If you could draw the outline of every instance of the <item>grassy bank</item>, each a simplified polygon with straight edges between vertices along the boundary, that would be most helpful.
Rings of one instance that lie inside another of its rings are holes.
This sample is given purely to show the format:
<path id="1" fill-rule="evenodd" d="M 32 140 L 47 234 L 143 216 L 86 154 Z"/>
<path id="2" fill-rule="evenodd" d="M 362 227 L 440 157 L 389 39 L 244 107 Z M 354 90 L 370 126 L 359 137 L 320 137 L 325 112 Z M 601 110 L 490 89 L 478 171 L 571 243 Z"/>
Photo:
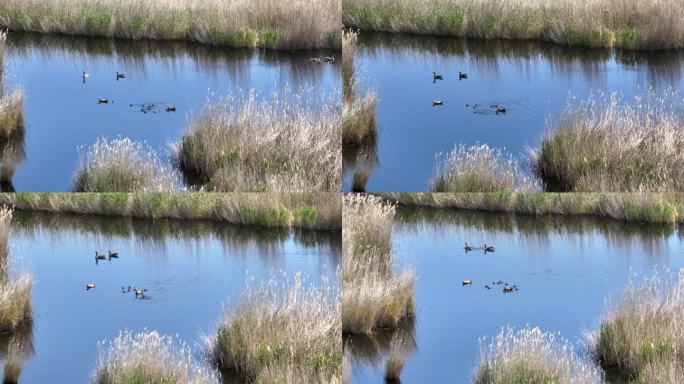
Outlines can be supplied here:
<path id="1" fill-rule="evenodd" d="M 321 230 L 341 230 L 342 204 L 340 194 L 326 193 L 237 193 L 229 194 L 207 193 L 6 193 L 0 195 L 0 204 L 13 206 L 18 210 L 28 210 L 79 214 L 159 219 L 199 219 L 219 221 L 239 225 L 287 228 L 303 228 Z"/>
<path id="2" fill-rule="evenodd" d="M 12 217 L 12 208 L 4 207 L 0 209 L 0 333 L 5 332 L 13 332 L 31 322 L 33 317 L 31 292 L 32 292 L 33 281 L 32 276 L 28 273 L 16 275 L 11 264 L 9 252 L 9 236 Z"/>
<path id="3" fill-rule="evenodd" d="M 377 96 L 375 92 L 366 90 L 366 91 L 359 90 L 359 80 L 356 74 L 355 64 L 356 46 L 358 38 L 358 32 L 348 30 L 343 33 L 342 47 L 343 45 L 342 60 L 343 90 L 344 99 L 343 114 L 343 144 L 348 145 L 358 145 L 367 140 L 374 140 L 376 135 L 376 118 Z"/>
<path id="4" fill-rule="evenodd" d="M 632 49 L 668 49 L 684 47 L 684 27 L 680 21 L 684 18 L 684 10 L 677 1 L 669 0 L 655 2 L 647 0 L 602 0 L 576 1 L 526 0 L 513 2 L 504 0 L 431 0 L 420 2 L 405 0 L 343 0 L 342 20 L 346 27 L 368 30 L 490 39 L 517 39 L 549 41 L 560 44 L 596 47 L 616 47 Z"/>
<path id="5" fill-rule="evenodd" d="M 11 90 L 8 86 L 5 80 L 4 66 L 7 34 L 5 31 L 0 31 L 0 183 L 9 183 L 13 178 L 16 168 L 25 159 L 24 142 L 24 137 L 25 133 L 24 124 L 24 100 L 23 91 L 19 89 Z"/>
<path id="6" fill-rule="evenodd" d="M 294 95 L 284 94 L 274 96 L 270 99 L 261 100 L 252 92 L 246 97 L 230 97 L 215 103 L 209 103 L 189 125 L 181 141 L 174 149 L 177 165 L 186 175 L 187 180 L 194 179 L 206 190 L 227 192 L 234 191 L 310 191 L 332 192 L 341 190 L 341 164 L 342 160 L 339 103 L 331 98 L 311 96 L 314 101 L 304 102 L 306 90 Z"/>
<path id="7" fill-rule="evenodd" d="M 171 192 L 178 189 L 179 178 L 170 167 L 164 166 L 152 149 L 140 143 L 134 142 L 127 138 L 118 138 L 110 140 L 103 138 L 99 138 L 96 143 L 81 155 L 78 168 L 74 176 L 73 187 L 73 192 Z"/>
<path id="8" fill-rule="evenodd" d="M 497 212 L 510 212 L 535 215 L 587 215 L 629 221 L 652 223 L 684 223 L 684 194 L 676 193 L 652 193 L 648 194 L 634 193 L 543 193 L 515 192 L 510 193 L 380 193 L 379 195 L 401 205 Z"/>
<path id="9" fill-rule="evenodd" d="M 99 360 L 90 382 L 96 384 L 153 383 L 198 384 L 217 384 L 219 380 L 211 369 L 194 361 L 190 348 L 183 343 L 168 336 L 162 336 L 155 332 L 143 332 L 133 335 L 129 330 L 121 333 L 112 341 L 101 345 Z"/>
<path id="10" fill-rule="evenodd" d="M 615 93 L 609 97 L 594 96 L 577 104 L 568 106 L 558 119 L 552 122 L 546 135 L 542 140 L 540 149 L 533 155 L 533 163 L 544 179 L 553 181 L 565 189 L 580 192 L 641 192 L 684 191 L 684 159 L 681 149 L 684 144 L 684 115 L 681 111 L 684 106 L 677 94 L 667 92 L 659 96 L 650 92 L 645 97 L 638 96 L 632 103 L 624 103 Z"/>
<path id="11" fill-rule="evenodd" d="M 112 1 L 98 0 L 5 0 L 0 5 L 0 26 L 11 30 L 131 39 L 178 40 L 228 47 L 260 47 L 276 49 L 309 49 L 328 48 L 339 49 L 341 8 L 339 1 L 331 0 L 292 0 L 285 2 L 272 0 L 238 1 L 205 0 L 201 1 L 187 0 L 172 1 L 168 0 L 116 0 Z"/>
<path id="12" fill-rule="evenodd" d="M 343 212 L 343 282 L 342 305 L 342 326 L 345 333 L 350 334 L 369 333 L 379 329 L 391 329 L 399 327 L 401 322 L 413 318 L 415 309 L 414 299 L 415 272 L 411 269 L 395 270 L 391 241 L 391 236 L 395 209 L 393 205 L 383 202 L 381 198 L 375 196 L 358 194 L 345 194 Z"/>
<path id="13" fill-rule="evenodd" d="M 636 382 L 643 383 L 661 382 L 668 383 L 677 381 L 662 381 L 684 370 L 684 336 L 681 331 L 684 324 L 684 281 L 680 275 L 679 279 L 672 279 L 656 275 L 641 282 L 630 281 L 624 293 L 615 301 L 609 304 L 602 318 L 599 331 L 590 338 L 594 354 L 603 366 L 615 369 L 629 377 L 636 378 Z"/>
<path id="14" fill-rule="evenodd" d="M 538 328 L 524 328 L 516 331 L 509 327 L 501 331 L 495 338 L 482 340 L 479 362 L 473 378 L 473 384 L 510 384 L 514 383 L 545 384 L 553 383 L 564 384 L 595 384 L 603 382 L 601 372 L 589 362 L 582 362 L 575 354 L 573 345 L 568 341 L 550 333 L 543 332 Z"/>
<path id="15" fill-rule="evenodd" d="M 260 287 L 247 289 L 238 302 L 229 309 L 225 319 L 220 322 L 216 337 L 208 341 L 211 354 L 222 370 L 235 373 L 247 382 L 260 383 L 295 383 L 314 384 L 319 383 L 342 384 L 342 344 L 339 294 L 327 288 L 306 288 L 298 276 L 287 284 L 277 284 L 273 281 Z"/>
<path id="16" fill-rule="evenodd" d="M 463 145 L 457 146 L 450 152 L 446 154 L 438 154 L 437 161 L 430 189 L 436 192 L 502 192 L 525 191 L 537 191 L 541 188 L 533 177 L 526 176 L 520 166 L 518 161 L 504 151 L 496 148 L 492 148 L 485 144 L 478 144 L 468 147 Z"/>

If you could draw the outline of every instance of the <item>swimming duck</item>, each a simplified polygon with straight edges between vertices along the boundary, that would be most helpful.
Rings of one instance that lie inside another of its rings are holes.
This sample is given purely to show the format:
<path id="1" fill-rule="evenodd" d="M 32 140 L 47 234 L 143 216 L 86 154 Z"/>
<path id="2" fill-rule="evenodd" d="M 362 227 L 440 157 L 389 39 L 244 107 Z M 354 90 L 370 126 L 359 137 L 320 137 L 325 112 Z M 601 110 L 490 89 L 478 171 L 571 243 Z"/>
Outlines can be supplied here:
<path id="1" fill-rule="evenodd" d="M 502 113 L 506 114 L 506 109 L 505 107 L 497 106 L 496 107 L 496 112 L 497 114 Z"/>
<path id="2" fill-rule="evenodd" d="M 174 112 L 176 111 L 176 107 L 174 106 L 167 106 L 166 108 L 166 112 Z"/>
<path id="3" fill-rule="evenodd" d="M 144 292 L 147 292 L 147 289 L 144 289 L 134 288 L 135 296 L 138 297 L 144 297 Z"/>
<path id="4" fill-rule="evenodd" d="M 95 251 L 96 254 L 95 259 L 98 260 L 102 260 L 106 259 L 106 256 L 102 254 L 102 255 L 97 251 Z"/>
<path id="5" fill-rule="evenodd" d="M 330 57 L 326 57 L 328 56 L 322 58 L 324 62 L 333 63 L 335 62 L 335 58 L 334 56 Z"/>
<path id="6" fill-rule="evenodd" d="M 432 74 L 433 72 L 433 82 L 435 82 L 437 80 L 443 80 L 443 76 L 438 74 L 435 74 L 437 73 L 433 71 Z"/>
<path id="7" fill-rule="evenodd" d="M 459 71 L 459 80 L 466 79 L 468 78 L 468 75 L 465 73 L 463 73 Z"/>
<path id="8" fill-rule="evenodd" d="M 126 78 L 126 74 L 125 73 L 121 73 L 117 71 L 116 74 L 116 80 L 117 80 L 121 79 Z"/>
<path id="9" fill-rule="evenodd" d="M 321 58 L 315 57 L 314 58 L 310 58 L 310 61 L 315 63 L 320 64 L 321 62 Z"/>
<path id="10" fill-rule="evenodd" d="M 488 252 L 494 252 L 495 250 L 494 246 L 487 246 L 485 243 L 484 247 L 485 253 Z"/>
<path id="11" fill-rule="evenodd" d="M 489 290 L 490 289 L 492 288 L 488 285 L 485 285 L 485 288 Z"/>
<path id="12" fill-rule="evenodd" d="M 466 252 L 469 251 L 473 250 L 472 249 L 472 246 L 469 246 L 467 242 L 465 242 L 465 244 L 464 248 Z"/>
<path id="13" fill-rule="evenodd" d="M 432 103 L 433 106 L 442 106 L 444 104 L 443 101 L 439 100 L 433 100 Z"/>
<path id="14" fill-rule="evenodd" d="M 472 285 L 472 280 L 468 279 L 464 279 L 462 283 L 463 286 L 470 285 Z"/>
<path id="15" fill-rule="evenodd" d="M 106 98 L 98 98 L 98 104 L 108 104 L 109 100 Z"/>
<path id="16" fill-rule="evenodd" d="M 95 288 L 95 284 L 91 282 L 88 282 L 86 285 L 86 290 L 94 289 Z"/>
<path id="17" fill-rule="evenodd" d="M 505 287 L 504 285 L 503 292 L 505 293 L 509 293 L 513 292 L 513 287 L 511 287 L 507 285 Z"/>
<path id="18" fill-rule="evenodd" d="M 85 83 L 87 79 L 88 79 L 90 75 L 86 71 L 82 71 L 82 75 L 83 83 Z"/>
<path id="19" fill-rule="evenodd" d="M 119 256 L 118 257 L 118 252 L 111 252 L 111 250 L 108 250 L 108 257 L 109 259 L 114 258 L 118 258 Z"/>

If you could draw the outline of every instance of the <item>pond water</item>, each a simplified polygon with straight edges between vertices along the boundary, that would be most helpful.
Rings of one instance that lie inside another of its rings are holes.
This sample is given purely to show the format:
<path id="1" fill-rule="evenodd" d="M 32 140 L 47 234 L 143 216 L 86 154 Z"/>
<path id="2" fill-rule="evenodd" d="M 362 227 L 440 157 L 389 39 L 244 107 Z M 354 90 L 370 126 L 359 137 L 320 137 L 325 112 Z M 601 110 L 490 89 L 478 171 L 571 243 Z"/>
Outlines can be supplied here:
<path id="1" fill-rule="evenodd" d="M 462 40 L 451 38 L 381 34 L 362 32 L 360 36 L 356 53 L 356 73 L 364 87 L 376 89 L 379 100 L 377 111 L 378 135 L 375 146 L 374 168 L 366 186 L 368 192 L 407 191 L 427 191 L 433 173 L 436 153 L 449 151 L 457 144 L 473 145 L 478 142 L 505 149 L 518 157 L 525 157 L 529 148 L 536 148 L 545 129 L 547 120 L 556 117 L 565 107 L 570 97 L 586 98 L 592 92 L 620 92 L 627 101 L 638 93 L 644 93 L 651 87 L 658 92 L 671 88 L 681 92 L 684 88 L 682 74 L 684 51 L 648 52 L 616 51 L 565 47 L 531 42 Z M 352 171 L 347 167 L 343 186 L 345 191 L 351 190 Z M 494 105 L 505 106 L 506 113 L 496 114 Z M 444 76 L 444 80 L 433 82 L 433 71 Z M 468 80 L 459 80 L 459 70 L 468 74 Z M 432 100 L 441 100 L 445 105 L 433 107 Z M 480 103 L 480 108 L 465 107 Z"/>
<path id="2" fill-rule="evenodd" d="M 281 279 L 285 272 L 290 279 L 299 271 L 309 284 L 320 284 L 323 276 L 333 277 L 341 258 L 341 236 L 339 232 L 286 231 L 242 228 L 218 223 L 183 221 L 150 221 L 24 213 L 15 211 L 10 244 L 12 257 L 17 260 L 21 268 L 32 272 L 34 277 L 33 304 L 35 318 L 31 334 L 27 332 L 27 346 L 32 342 L 33 352 L 24 363 L 20 383 L 43 383 L 48 382 L 87 383 L 98 356 L 98 341 L 114 338 L 122 330 L 142 331 L 145 327 L 169 335 L 177 335 L 191 346 L 201 342 L 201 335 L 212 332 L 226 305 L 238 299 L 246 284 L 257 285 L 272 278 Z M 108 248 L 119 252 L 119 258 L 95 263 L 94 251 L 107 252 Z M 136 299 L 132 292 L 122 293 L 121 286 L 148 288 L 146 299 Z M 94 282 L 97 286 L 91 290 L 85 289 L 86 282 Z"/>
<path id="3" fill-rule="evenodd" d="M 400 265 L 410 265 L 416 269 L 416 319 L 401 331 L 415 340 L 415 349 L 408 359 L 401 377 L 405 383 L 425 382 L 469 383 L 476 365 L 479 351 L 478 337 L 494 336 L 505 326 L 538 326 L 544 331 L 558 332 L 567 339 L 579 343 L 584 342 L 584 332 L 596 330 L 606 299 L 620 295 L 625 286 L 630 274 L 649 275 L 655 271 L 674 273 L 684 266 L 684 232 L 674 226 L 644 225 L 586 218 L 537 217 L 450 211 L 401 209 L 398 214 L 393 233 L 393 241 Z M 352 338 L 352 345 L 357 344 L 351 383 L 382 383 L 384 375 L 384 355 L 390 335 L 381 335 L 378 339 Z M 466 253 L 463 247 L 466 241 L 476 246 L 493 244 L 496 252 L 484 254 L 481 249 Z M 520 288 L 509 295 L 502 292 L 502 285 L 492 284 L 500 280 Z M 472 286 L 462 286 L 463 279 L 472 279 Z"/>
<path id="4" fill-rule="evenodd" d="M 23 87 L 26 96 L 25 107 L 26 129 L 25 145 L 26 158 L 19 167 L 13 179 L 13 188 L 19 191 L 69 191 L 79 157 L 78 146 L 91 146 L 100 137 L 114 138 L 120 136 L 147 143 L 164 159 L 170 143 L 179 141 L 189 116 L 197 114 L 205 102 L 222 96 L 244 94 L 253 88 L 262 97 L 270 98 L 273 91 L 280 93 L 287 89 L 296 94 L 300 89 L 315 89 L 309 95 L 331 94 L 340 90 L 341 75 L 338 64 L 314 64 L 308 58 L 324 55 L 340 55 L 334 52 L 244 50 L 219 48 L 170 42 L 130 41 L 11 33 L 8 37 L 8 50 L 5 62 L 5 73 L 11 85 Z M 126 79 L 116 80 L 116 71 L 126 73 Z M 86 82 L 82 82 L 82 70 L 91 74 Z M 109 104 L 98 104 L 98 98 L 109 98 Z M 176 112 L 165 112 L 167 105 L 176 106 Z"/>

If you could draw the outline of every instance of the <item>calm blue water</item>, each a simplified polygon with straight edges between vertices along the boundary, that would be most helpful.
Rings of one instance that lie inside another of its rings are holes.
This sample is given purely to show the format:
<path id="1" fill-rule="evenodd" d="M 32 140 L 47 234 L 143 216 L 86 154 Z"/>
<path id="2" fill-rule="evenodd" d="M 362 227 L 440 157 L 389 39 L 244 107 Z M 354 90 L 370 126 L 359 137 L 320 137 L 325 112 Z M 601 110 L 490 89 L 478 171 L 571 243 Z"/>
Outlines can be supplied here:
<path id="1" fill-rule="evenodd" d="M 127 328 L 135 332 L 148 328 L 164 334 L 177 335 L 191 346 L 201 342 L 201 335 L 212 332 L 222 315 L 224 306 L 238 299 L 247 281 L 254 285 L 271 278 L 282 279 L 283 272 L 291 276 L 300 271 L 310 284 L 320 284 L 320 278 L 325 275 L 333 277 L 341 258 L 341 233 L 309 232 L 247 229 L 212 223 L 150 221 L 15 213 L 11 238 L 11 254 L 21 268 L 32 271 L 35 281 L 33 296 L 34 313 L 33 340 L 34 354 L 26 361 L 20 377 L 20 383 L 87 383 L 98 356 L 98 341 L 115 338 L 119 331 Z M 119 260 L 94 262 L 94 252 L 97 248 L 102 253 L 110 249 L 119 251 Z M 122 294 L 121 286 L 148 288 L 148 299 L 137 301 L 131 293 Z M 86 292 L 85 284 L 92 281 L 97 285 L 95 289 Z"/>
<path id="2" fill-rule="evenodd" d="M 91 146 L 101 136 L 112 138 L 121 136 L 148 143 L 163 159 L 168 153 L 169 144 L 179 140 L 189 117 L 198 113 L 205 101 L 223 96 L 243 94 L 254 88 L 262 97 L 270 98 L 272 92 L 297 91 L 303 88 L 316 88 L 308 94 L 317 96 L 339 92 L 341 77 L 338 64 L 319 65 L 308 61 L 311 56 L 336 54 L 323 52 L 275 52 L 256 50 L 233 50 L 166 42 L 137 42 L 16 34 L 11 33 L 8 38 L 5 71 L 11 85 L 23 87 L 26 95 L 25 114 L 27 127 L 25 145 L 27 157 L 18 169 L 12 183 L 17 191 L 69 191 L 79 157 L 78 146 Z M 157 103 L 160 113 L 141 113 L 139 108 L 129 104 Z M 167 105 L 177 106 L 175 114 L 163 111 Z M 116 81 L 116 71 L 127 73 L 127 78 Z M 82 83 L 82 70 L 91 73 L 86 83 Z M 98 98 L 108 98 L 111 104 L 97 105 Z"/>
<path id="3" fill-rule="evenodd" d="M 544 331 L 558 332 L 571 341 L 581 342 L 585 331 L 595 331 L 606 300 L 621 293 L 630 274 L 650 275 L 655 269 L 676 271 L 684 266 L 683 232 L 673 226 L 652 226 L 582 218 L 531 217 L 496 214 L 444 212 L 425 210 L 404 210 L 399 212 L 393 235 L 399 265 L 414 266 L 417 275 L 416 290 L 415 351 L 408 359 L 401 378 L 404 383 L 432 382 L 469 383 L 476 364 L 479 351 L 478 337 L 495 336 L 506 324 L 517 327 L 538 326 Z M 352 383 L 383 383 L 387 336 L 378 340 L 362 343 L 353 368 Z M 495 245 L 496 251 L 485 255 L 482 250 L 465 253 L 463 246 L 466 241 L 479 246 L 485 243 Z M 521 290 L 506 295 L 492 282 L 499 280 L 517 285 Z M 462 286 L 463 279 L 472 279 L 473 286 Z M 485 283 L 493 287 L 490 291 L 485 288 Z"/>
<path id="4" fill-rule="evenodd" d="M 356 73 L 364 87 L 376 89 L 379 99 L 377 111 L 378 130 L 377 147 L 377 162 L 366 187 L 368 192 L 427 191 L 434 168 L 434 154 L 451 150 L 457 144 L 473 145 L 478 142 L 509 150 L 514 156 L 525 157 L 528 148 L 536 148 L 550 118 L 556 117 L 566 105 L 570 96 L 585 98 L 592 92 L 620 92 L 627 100 L 651 87 L 658 92 L 672 87 L 681 92 L 684 88 L 682 73 L 684 55 L 683 51 L 651 52 L 627 52 L 570 48 L 530 42 L 464 41 L 452 38 L 374 34 L 364 32 L 360 35 L 356 58 Z M 347 166 L 343 187 L 346 192 L 351 189 L 351 168 Z M 507 109 L 506 114 L 496 114 L 490 105 L 504 105 Z M 432 71 L 443 75 L 444 80 L 433 83 Z M 468 80 L 458 80 L 458 71 L 468 73 Z M 432 107 L 432 100 L 443 100 L 444 106 Z M 477 112 L 465 104 L 482 104 Z"/>

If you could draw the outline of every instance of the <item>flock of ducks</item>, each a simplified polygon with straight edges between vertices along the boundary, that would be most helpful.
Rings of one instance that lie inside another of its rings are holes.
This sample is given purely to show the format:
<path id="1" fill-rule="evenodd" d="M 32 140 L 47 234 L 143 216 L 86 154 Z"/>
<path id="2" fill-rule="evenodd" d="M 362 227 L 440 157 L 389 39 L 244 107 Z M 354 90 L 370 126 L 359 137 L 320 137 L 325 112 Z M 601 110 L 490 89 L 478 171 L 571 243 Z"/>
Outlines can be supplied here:
<path id="1" fill-rule="evenodd" d="M 493 108 L 497 114 L 506 114 L 506 108 L 502 106 L 498 105 L 491 105 L 490 108 Z M 444 80 L 444 76 L 433 71 L 432 74 L 433 80 L 433 84 L 439 80 Z M 468 79 L 468 74 L 463 72 L 459 71 L 458 76 L 459 81 Z M 445 101 L 441 100 L 433 100 L 432 103 L 433 106 L 443 106 Z M 478 104 L 466 104 L 466 107 L 474 107 L 472 108 L 477 109 L 482 106 Z"/>
<path id="2" fill-rule="evenodd" d="M 115 71 L 115 77 L 116 81 L 126 78 L 126 74 L 118 71 Z M 105 104 L 114 103 L 114 101 L 107 98 L 98 98 L 98 104 Z M 82 82 L 85 84 L 88 79 L 90 78 L 90 74 L 84 70 L 82 73 Z M 167 105 L 165 109 L 166 112 L 176 112 L 176 106 Z M 141 108 L 141 112 L 146 113 L 147 111 Z M 133 104 L 129 105 L 133 107 Z M 332 59 L 334 62 L 334 57 Z"/>
<path id="3" fill-rule="evenodd" d="M 144 289 L 130 286 L 126 287 L 122 286 L 121 289 L 123 294 L 133 291 L 136 298 L 145 298 L 145 293 L 148 289 Z M 119 258 L 118 252 L 113 252 L 109 249 L 107 255 L 101 254 L 96 250 L 95 253 L 95 260 L 96 264 L 101 260 L 109 260 Z M 88 282 L 86 285 L 86 289 L 87 291 L 95 288 L 97 286 L 92 282 Z"/>
<path id="4" fill-rule="evenodd" d="M 520 289 L 515 284 L 511 285 L 500 280 L 491 283 L 491 287 L 489 284 L 485 284 L 485 288 L 489 290 L 492 289 L 492 286 L 499 285 L 503 285 L 502 293 L 511 293 Z M 484 250 L 484 253 L 490 252 L 494 252 L 495 250 L 494 246 L 485 244 L 483 247 L 474 247 L 466 242 L 465 243 L 464 249 L 466 253 L 472 251 L 476 249 L 480 249 Z M 473 284 L 473 281 L 470 279 L 465 279 L 461 282 L 463 286 L 469 286 Z"/>

